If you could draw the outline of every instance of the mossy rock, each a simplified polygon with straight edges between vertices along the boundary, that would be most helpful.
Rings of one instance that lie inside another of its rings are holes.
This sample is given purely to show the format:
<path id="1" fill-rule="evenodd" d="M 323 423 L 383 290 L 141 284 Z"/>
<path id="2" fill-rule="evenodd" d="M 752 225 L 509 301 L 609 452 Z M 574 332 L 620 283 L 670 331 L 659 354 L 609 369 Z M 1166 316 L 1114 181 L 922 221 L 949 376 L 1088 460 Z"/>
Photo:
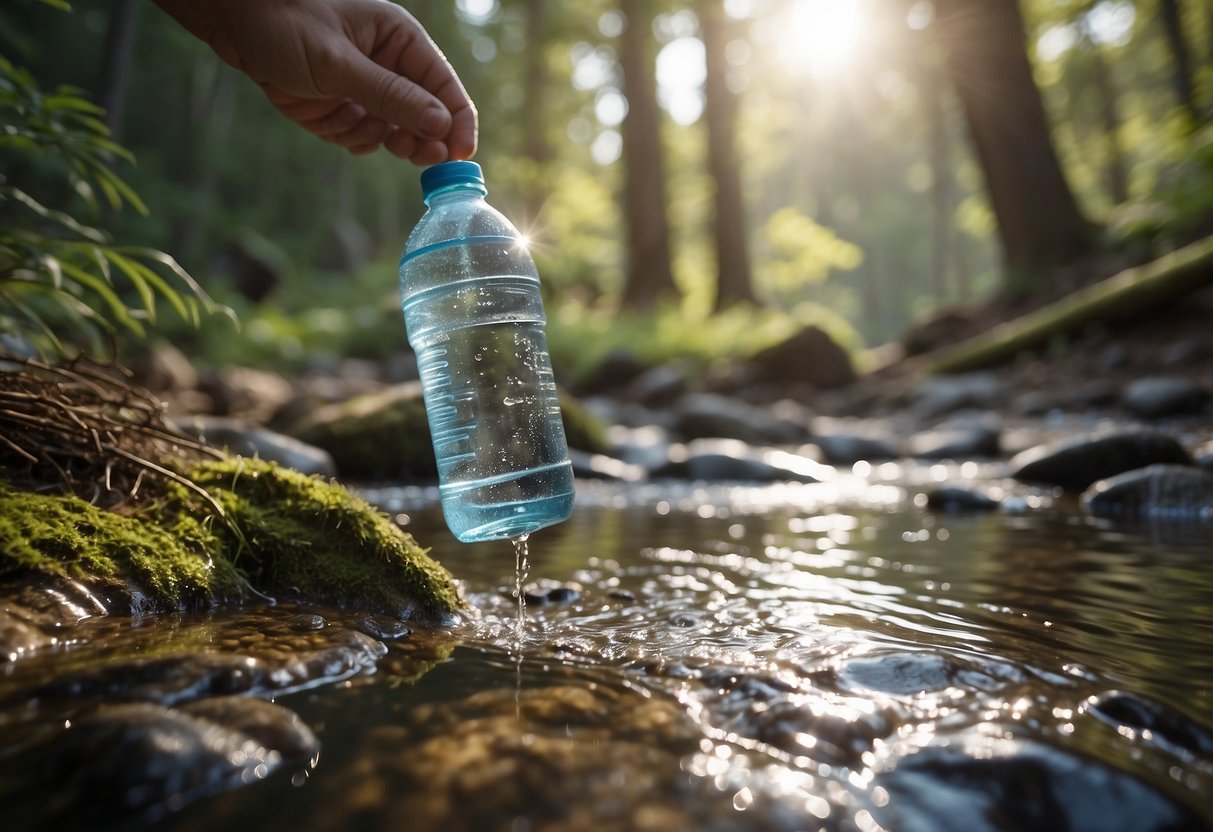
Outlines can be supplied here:
<path id="1" fill-rule="evenodd" d="M 420 382 L 398 384 L 376 393 L 320 407 L 287 431 L 296 438 L 328 451 L 335 461 L 341 476 L 354 479 L 436 479 L 437 471 Z M 608 447 L 604 425 L 569 393 L 560 391 L 561 410 L 569 446 L 592 453 L 605 453 Z"/>
<path id="2" fill-rule="evenodd" d="M 174 483 L 167 498 L 131 517 L 103 511 L 75 497 L 18 492 L 0 484 L 0 579 L 21 573 L 40 572 L 71 578 L 127 598 L 132 612 L 207 607 L 240 602 L 266 595 L 441 623 L 449 620 L 463 605 L 450 574 L 386 516 L 338 485 L 259 460 L 235 458 L 199 464 L 186 473 L 224 509 L 222 519 L 196 494 Z"/>
<path id="3" fill-rule="evenodd" d="M 431 443 L 420 383 L 411 382 L 393 386 L 379 392 L 320 407 L 286 431 L 300 440 L 328 451 L 333 458 L 341 475 L 346 478 L 365 479 L 389 478 L 399 480 L 414 478 L 432 479 L 436 477 L 436 463 Z"/>

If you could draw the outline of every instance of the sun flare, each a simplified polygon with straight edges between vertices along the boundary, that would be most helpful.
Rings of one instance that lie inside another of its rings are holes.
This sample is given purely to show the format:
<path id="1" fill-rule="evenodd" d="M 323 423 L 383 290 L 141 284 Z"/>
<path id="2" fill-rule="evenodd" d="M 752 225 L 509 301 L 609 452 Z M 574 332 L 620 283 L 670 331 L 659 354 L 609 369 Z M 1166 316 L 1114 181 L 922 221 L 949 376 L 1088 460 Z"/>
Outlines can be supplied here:
<path id="1" fill-rule="evenodd" d="M 867 23 L 864 3 L 860 0 L 793 0 L 786 8 L 784 22 L 780 30 L 779 54 L 781 58 L 790 69 L 798 68 L 822 76 L 833 75 L 847 68 L 858 56 Z"/>

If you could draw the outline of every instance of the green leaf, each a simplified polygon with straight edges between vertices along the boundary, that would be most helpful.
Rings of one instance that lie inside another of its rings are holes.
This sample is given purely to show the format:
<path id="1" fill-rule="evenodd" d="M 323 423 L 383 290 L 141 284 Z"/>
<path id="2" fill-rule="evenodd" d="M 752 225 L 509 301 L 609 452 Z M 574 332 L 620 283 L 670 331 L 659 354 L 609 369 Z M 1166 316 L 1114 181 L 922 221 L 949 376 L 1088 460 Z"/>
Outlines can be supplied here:
<path id="1" fill-rule="evenodd" d="M 101 278 L 73 264 L 62 262 L 62 269 L 73 280 L 83 288 L 90 290 L 101 298 L 109 308 L 111 315 L 115 321 L 141 337 L 145 332 L 141 323 L 130 315 L 129 310 L 112 288 Z M 102 319 L 99 312 L 98 317 Z"/>
<path id="2" fill-rule="evenodd" d="M 160 276 L 146 266 L 126 257 L 120 253 L 111 249 L 101 250 L 101 254 L 126 275 L 140 296 L 143 306 L 147 313 L 149 322 L 155 324 L 155 312 L 156 306 L 155 293 L 152 287 L 156 286 L 171 304 L 177 309 L 184 319 L 186 315 L 179 294 L 166 284 Z"/>

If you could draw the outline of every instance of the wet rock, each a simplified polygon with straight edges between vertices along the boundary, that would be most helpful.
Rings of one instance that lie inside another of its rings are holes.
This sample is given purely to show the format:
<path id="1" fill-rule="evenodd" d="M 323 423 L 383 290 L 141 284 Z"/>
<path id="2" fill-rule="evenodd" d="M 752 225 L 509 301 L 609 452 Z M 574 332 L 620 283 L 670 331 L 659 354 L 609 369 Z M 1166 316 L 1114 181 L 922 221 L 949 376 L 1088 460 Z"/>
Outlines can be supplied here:
<path id="1" fill-rule="evenodd" d="M 295 637 L 266 640 L 245 643 L 241 653 L 185 653 L 147 659 L 116 661 L 68 672 L 31 690 L 16 691 L 0 704 L 11 705 L 29 701 L 71 708 L 76 701 L 96 700 L 139 701 L 172 706 L 209 697 L 239 694 L 266 695 L 302 688 L 319 682 L 339 680 L 373 668 L 386 651 L 384 644 L 358 631 L 342 628 L 328 628 L 315 634 L 321 640 L 309 643 L 289 621 L 284 628 Z"/>
<path id="2" fill-rule="evenodd" d="M 1096 380 L 1087 382 L 1078 382 L 1072 389 L 1050 392 L 1030 391 L 1017 397 L 1014 402 L 1014 409 L 1026 415 L 1042 415 L 1054 410 L 1069 411 L 1080 411 L 1111 408 L 1121 402 L 1121 389 L 1110 381 Z"/>
<path id="3" fill-rule="evenodd" d="M 636 482 L 645 478 L 646 472 L 642 466 L 631 464 L 607 455 L 590 453 L 570 448 L 569 454 L 575 477 L 581 479 L 591 479 L 615 481 Z"/>
<path id="4" fill-rule="evenodd" d="M 636 602 L 638 599 L 635 593 L 629 590 L 618 588 L 610 590 L 607 594 L 610 599 L 629 603 Z"/>
<path id="5" fill-rule="evenodd" d="M 46 574 L 34 574 L 6 581 L 0 611 L 0 664 L 28 657 L 40 649 L 57 645 L 63 639 L 70 638 L 72 625 L 89 618 L 107 615 L 112 602 L 77 581 Z"/>
<path id="6" fill-rule="evenodd" d="M 1209 391 L 1197 382 L 1184 378 L 1154 377 L 1140 379 L 1129 384 L 1122 393 L 1122 402 L 1130 412 L 1141 417 L 1150 419 L 1202 413 L 1211 398 Z"/>
<path id="7" fill-rule="evenodd" d="M 543 606 L 554 606 L 572 603 L 581 599 L 583 592 L 581 585 L 571 582 L 560 582 L 548 580 L 543 580 L 527 586 L 524 590 L 524 599 L 528 605 Z"/>
<path id="8" fill-rule="evenodd" d="M 136 814 L 150 820 L 203 797 L 264 779 L 284 765 L 303 765 L 320 750 L 315 735 L 294 713 L 281 706 L 248 697 L 224 697 L 174 709 L 147 703 L 112 705 L 75 722 L 50 749 L 47 769 L 60 788 L 48 810 L 49 819 L 58 823 L 120 819 Z"/>
<path id="9" fill-rule="evenodd" d="M 927 379 L 913 391 L 911 409 L 921 418 L 934 418 L 963 409 L 973 408 L 987 410 L 1000 408 L 1007 396 L 1007 385 L 996 373 L 971 373 L 952 376 L 944 376 Z"/>
<path id="10" fill-rule="evenodd" d="M 996 510 L 1000 505 L 1000 501 L 991 496 L 986 492 L 974 489 L 954 486 L 943 486 L 925 491 L 926 507 L 935 511 L 948 512 L 967 512 Z"/>
<path id="11" fill-rule="evenodd" d="M 1162 352 L 1160 357 L 1163 363 L 1169 365 L 1183 365 L 1194 366 L 1213 358 L 1213 344 L 1208 341 L 1194 338 L 1186 338 L 1168 345 Z"/>
<path id="12" fill-rule="evenodd" d="M 1177 440 L 1165 434 L 1151 431 L 1126 429 L 1093 436 L 1082 435 L 1035 447 L 1016 455 L 1010 462 L 1011 476 L 1020 481 L 1060 486 L 1078 491 L 1101 479 L 1156 463 L 1190 464 L 1190 457 Z"/>
<path id="13" fill-rule="evenodd" d="M 839 685 L 844 689 L 858 691 L 876 691 L 901 696 L 942 691 L 950 688 L 973 689 L 992 692 L 1009 683 L 1024 681 L 1024 675 L 1011 665 L 990 660 L 980 662 L 932 652 L 895 652 L 866 655 L 848 659 L 836 672 Z"/>
<path id="14" fill-rule="evenodd" d="M 141 352 L 132 360 L 131 365 L 135 383 L 157 394 L 176 393 L 195 390 L 199 382 L 199 374 L 183 351 L 169 342 L 160 340 Z"/>
<path id="15" fill-rule="evenodd" d="M 352 626 L 360 632 L 379 640 L 392 640 L 408 637 L 412 631 L 403 622 L 383 616 L 366 615 L 358 618 Z"/>
<path id="16" fill-rule="evenodd" d="M 889 799 L 869 809 L 876 821 L 885 828 L 939 832 L 1034 832 L 1047 829 L 1053 832 L 1156 832 L 1207 828 L 1198 814 L 1132 775 L 1082 755 L 1030 741 L 993 740 L 983 735 L 949 739 L 949 745 L 934 745 L 897 760 L 893 769 L 879 774 L 874 784 L 887 792 Z"/>
<path id="17" fill-rule="evenodd" d="M 327 625 L 327 621 L 320 615 L 305 613 L 299 613 L 287 619 L 286 624 L 290 629 L 300 632 L 318 631 L 324 629 Z"/>
<path id="18" fill-rule="evenodd" d="M 242 421 L 223 417 L 196 415 L 177 420 L 175 424 L 178 429 L 214 447 L 226 450 L 233 454 L 273 461 L 305 474 L 331 477 L 336 475 L 337 469 L 332 457 L 327 451 L 281 433 L 252 426 Z"/>
<path id="19" fill-rule="evenodd" d="M 1202 469 L 1213 472 L 1213 442 L 1209 442 L 1197 449 L 1193 456 L 1195 464 Z"/>
<path id="20" fill-rule="evenodd" d="M 900 454 L 892 443 L 882 438 L 850 433 L 837 433 L 827 434 L 815 433 L 811 440 L 820 450 L 824 461 L 832 464 L 847 465 L 860 461 L 885 461 L 898 458 Z"/>
<path id="21" fill-rule="evenodd" d="M 1110 517 L 1130 515 L 1161 518 L 1213 519 L 1213 473 L 1194 466 L 1159 464 L 1121 474 L 1095 483 L 1082 496 L 1083 507 L 1091 514 Z"/>
<path id="22" fill-rule="evenodd" d="M 782 342 L 760 351 L 746 363 L 754 369 L 756 378 L 768 381 L 787 383 L 806 383 L 818 389 L 833 389 L 851 384 L 858 378 L 849 355 L 830 335 L 817 326 L 809 325 Z"/>
<path id="23" fill-rule="evenodd" d="M 909 440 L 908 449 L 910 455 L 920 459 L 966 459 L 994 457 L 1000 453 L 1001 429 L 995 426 L 975 423 L 969 425 L 950 427 L 927 431 L 915 435 Z"/>
<path id="24" fill-rule="evenodd" d="M 627 427 L 621 424 L 613 424 L 608 431 L 608 436 L 614 447 L 614 455 L 626 463 L 640 466 L 646 470 L 656 468 L 666 462 L 672 442 L 666 429 L 657 425 L 650 424 L 638 427 Z"/>
<path id="25" fill-rule="evenodd" d="M 1163 704 L 1134 693 L 1119 691 L 1109 691 L 1089 698 L 1086 704 L 1087 711 L 1122 734 L 1127 729 L 1137 734 L 1139 738 L 1162 746 L 1173 753 L 1213 755 L 1213 729 L 1197 722 Z"/>
<path id="26" fill-rule="evenodd" d="M 808 426 L 774 416 L 769 409 L 755 406 L 722 395 L 703 393 L 685 395 L 678 400 L 672 409 L 675 415 L 673 430 L 685 440 L 714 437 L 731 438 L 757 444 L 788 444 L 804 441 L 808 435 Z"/>
<path id="27" fill-rule="evenodd" d="M 1127 368 L 1131 362 L 1128 350 L 1119 344 L 1114 344 L 1103 347 L 1096 353 L 1094 361 L 1096 368 L 1103 370 L 1113 370 Z"/>
<path id="28" fill-rule="evenodd" d="M 779 482 L 816 482 L 820 480 L 814 471 L 820 471 L 820 465 L 806 457 L 783 452 L 753 448 L 734 440 L 701 439 L 688 444 L 671 446 L 668 461 L 650 472 L 651 477 L 708 481 Z"/>

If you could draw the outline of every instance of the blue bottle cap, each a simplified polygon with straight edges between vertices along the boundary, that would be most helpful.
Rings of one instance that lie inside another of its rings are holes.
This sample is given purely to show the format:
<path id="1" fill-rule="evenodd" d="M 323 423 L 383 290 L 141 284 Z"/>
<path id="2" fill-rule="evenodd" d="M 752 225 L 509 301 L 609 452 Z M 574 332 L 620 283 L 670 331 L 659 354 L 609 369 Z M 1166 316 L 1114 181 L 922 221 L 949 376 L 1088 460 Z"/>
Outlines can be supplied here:
<path id="1" fill-rule="evenodd" d="M 451 161 L 432 166 L 423 171 L 420 178 L 423 192 L 423 198 L 427 198 L 438 189 L 461 184 L 477 185 L 484 189 L 485 182 L 480 164 L 469 161 Z"/>

